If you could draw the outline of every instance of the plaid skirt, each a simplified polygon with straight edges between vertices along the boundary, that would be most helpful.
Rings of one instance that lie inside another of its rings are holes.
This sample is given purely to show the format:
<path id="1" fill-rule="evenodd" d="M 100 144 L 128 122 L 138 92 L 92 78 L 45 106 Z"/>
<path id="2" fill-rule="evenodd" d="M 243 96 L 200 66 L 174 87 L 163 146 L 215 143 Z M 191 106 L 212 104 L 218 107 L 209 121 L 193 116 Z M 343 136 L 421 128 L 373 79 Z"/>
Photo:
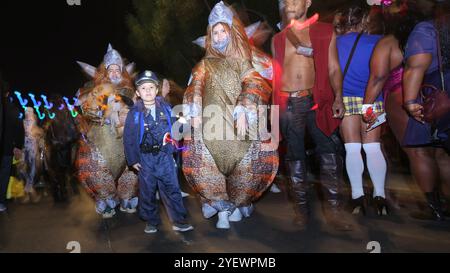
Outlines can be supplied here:
<path id="1" fill-rule="evenodd" d="M 343 97 L 343 102 L 345 106 L 346 111 L 345 116 L 358 115 L 362 115 L 363 98 L 361 97 Z M 373 109 L 375 113 L 383 113 L 384 111 L 384 105 L 382 101 L 378 101 L 374 103 L 375 107 L 374 109 Z"/>

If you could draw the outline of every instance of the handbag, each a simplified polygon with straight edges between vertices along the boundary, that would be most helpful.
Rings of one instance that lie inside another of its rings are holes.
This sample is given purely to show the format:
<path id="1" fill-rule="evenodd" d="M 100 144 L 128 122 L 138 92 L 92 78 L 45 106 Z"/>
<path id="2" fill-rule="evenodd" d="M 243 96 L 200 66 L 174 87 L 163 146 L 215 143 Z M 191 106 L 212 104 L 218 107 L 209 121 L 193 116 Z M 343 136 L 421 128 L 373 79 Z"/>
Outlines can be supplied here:
<path id="1" fill-rule="evenodd" d="M 441 85 L 442 89 L 430 84 L 425 84 L 421 86 L 420 94 L 422 101 L 424 119 L 426 122 L 433 123 L 450 111 L 450 99 L 446 90 L 444 76 L 439 35 L 437 31 L 437 45 L 439 68 L 439 72 L 441 81 Z"/>

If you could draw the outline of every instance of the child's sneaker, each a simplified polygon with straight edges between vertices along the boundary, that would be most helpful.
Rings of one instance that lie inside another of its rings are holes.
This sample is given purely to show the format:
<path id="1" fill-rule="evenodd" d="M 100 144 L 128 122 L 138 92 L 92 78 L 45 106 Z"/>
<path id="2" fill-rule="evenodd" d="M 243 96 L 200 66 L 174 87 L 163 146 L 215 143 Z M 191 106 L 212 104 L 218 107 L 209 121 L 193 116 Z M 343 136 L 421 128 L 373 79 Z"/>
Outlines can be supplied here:
<path id="1" fill-rule="evenodd" d="M 133 214 L 137 212 L 137 209 L 135 208 L 127 208 L 126 212 L 130 214 Z"/>
<path id="2" fill-rule="evenodd" d="M 102 214 L 103 219 L 109 219 L 114 217 L 116 213 L 114 209 L 109 208 L 104 212 Z"/>
<path id="3" fill-rule="evenodd" d="M 192 225 L 185 223 L 174 223 L 172 227 L 174 231 L 183 232 L 185 232 L 190 231 L 194 229 Z"/>
<path id="4" fill-rule="evenodd" d="M 121 206 L 120 207 L 120 211 L 124 213 L 132 214 L 136 213 L 137 209 L 135 208 L 125 208 Z"/>
<path id="5" fill-rule="evenodd" d="M 158 231 L 157 227 L 150 224 L 147 224 L 144 231 L 147 234 L 152 234 L 157 232 Z"/>
<path id="6" fill-rule="evenodd" d="M 190 194 L 185 192 L 181 191 L 182 198 L 185 198 L 190 196 Z"/>

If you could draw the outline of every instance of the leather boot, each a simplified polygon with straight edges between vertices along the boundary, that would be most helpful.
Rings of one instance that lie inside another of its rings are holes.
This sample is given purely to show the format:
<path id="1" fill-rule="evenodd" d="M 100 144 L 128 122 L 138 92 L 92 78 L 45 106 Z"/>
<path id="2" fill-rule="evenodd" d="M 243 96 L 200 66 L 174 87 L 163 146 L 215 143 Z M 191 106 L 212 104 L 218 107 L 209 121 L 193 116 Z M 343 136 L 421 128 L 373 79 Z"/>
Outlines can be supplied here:
<path id="1" fill-rule="evenodd" d="M 308 192 L 310 188 L 310 184 L 307 180 L 307 176 L 306 167 L 305 161 L 287 161 L 287 164 L 289 176 L 289 194 L 294 203 L 294 209 L 296 216 L 294 220 L 294 224 L 298 225 L 301 229 L 305 229 L 308 222 L 309 215 L 308 200 Z"/>
<path id="2" fill-rule="evenodd" d="M 343 171 L 343 161 L 342 157 L 336 154 L 319 154 L 320 164 L 320 179 L 325 193 L 324 195 L 327 200 L 328 206 L 325 212 L 326 219 L 329 225 L 333 227 L 334 229 L 342 231 L 348 231 L 352 230 L 352 226 L 346 221 L 344 216 L 341 211 L 340 205 L 339 194 L 341 190 L 342 179 Z"/>

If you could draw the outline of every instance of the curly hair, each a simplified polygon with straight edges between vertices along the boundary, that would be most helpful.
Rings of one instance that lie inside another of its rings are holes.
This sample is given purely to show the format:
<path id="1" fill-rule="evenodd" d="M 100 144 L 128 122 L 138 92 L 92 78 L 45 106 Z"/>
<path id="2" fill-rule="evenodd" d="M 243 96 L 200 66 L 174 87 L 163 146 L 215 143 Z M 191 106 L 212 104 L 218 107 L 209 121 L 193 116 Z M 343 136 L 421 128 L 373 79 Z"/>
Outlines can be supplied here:
<path id="1" fill-rule="evenodd" d="M 369 15 L 369 9 L 364 5 L 360 3 L 353 3 L 346 8 L 342 8 L 337 12 L 333 23 L 336 31 L 339 34 L 344 34 L 349 31 L 353 29 L 361 27 L 365 31 L 367 31 L 367 19 Z"/>

